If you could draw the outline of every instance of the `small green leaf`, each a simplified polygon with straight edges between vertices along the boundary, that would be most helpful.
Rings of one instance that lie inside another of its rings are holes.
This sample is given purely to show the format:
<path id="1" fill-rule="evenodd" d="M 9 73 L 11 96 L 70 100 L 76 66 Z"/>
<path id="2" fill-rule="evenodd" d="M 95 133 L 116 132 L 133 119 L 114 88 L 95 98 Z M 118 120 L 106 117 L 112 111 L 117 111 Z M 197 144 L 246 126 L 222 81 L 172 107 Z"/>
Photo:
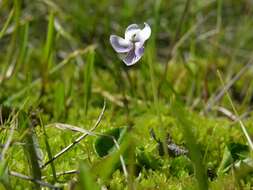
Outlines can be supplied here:
<path id="1" fill-rule="evenodd" d="M 232 156 L 234 160 L 238 160 L 239 159 L 241 160 L 245 158 L 249 155 L 249 147 L 246 145 L 240 143 L 236 143 L 232 142 L 233 143 L 228 144 L 228 148 L 231 153 Z"/>
<path id="2" fill-rule="evenodd" d="M 239 143 L 235 143 L 233 142 L 231 143 L 230 143 L 226 146 L 224 151 L 222 160 L 218 169 L 218 175 L 221 175 L 229 171 L 231 167 L 236 161 L 245 159 L 249 154 L 249 150 L 248 146 Z"/>
<path id="3" fill-rule="evenodd" d="M 124 128 L 115 128 L 110 130 L 109 130 L 104 133 L 105 136 L 101 136 L 97 138 L 94 144 L 94 146 L 95 150 L 99 157 L 103 157 L 107 155 L 114 150 L 115 144 L 110 136 L 113 137 L 118 141 L 122 133 Z"/>
<path id="4" fill-rule="evenodd" d="M 121 137 L 119 137 L 119 141 L 122 143 L 120 145 L 120 150 L 116 151 L 114 151 L 110 154 L 102 159 L 97 163 L 93 166 L 92 171 L 93 172 L 101 178 L 101 179 L 106 180 L 110 177 L 115 170 L 118 169 L 121 164 L 120 161 L 120 157 L 121 155 L 125 155 L 129 149 L 129 146 L 133 145 L 130 143 L 133 142 L 133 136 L 128 133 L 126 134 L 125 134 L 123 139 L 121 141 Z M 127 130 L 123 130 L 123 132 L 125 131 Z M 124 127 L 123 129 L 125 129 Z"/>
<path id="5" fill-rule="evenodd" d="M 221 175 L 225 173 L 230 169 L 231 165 L 231 164 L 233 161 L 233 159 L 231 153 L 228 148 L 229 147 L 226 147 L 223 154 L 223 157 L 217 172 L 218 175 Z"/>

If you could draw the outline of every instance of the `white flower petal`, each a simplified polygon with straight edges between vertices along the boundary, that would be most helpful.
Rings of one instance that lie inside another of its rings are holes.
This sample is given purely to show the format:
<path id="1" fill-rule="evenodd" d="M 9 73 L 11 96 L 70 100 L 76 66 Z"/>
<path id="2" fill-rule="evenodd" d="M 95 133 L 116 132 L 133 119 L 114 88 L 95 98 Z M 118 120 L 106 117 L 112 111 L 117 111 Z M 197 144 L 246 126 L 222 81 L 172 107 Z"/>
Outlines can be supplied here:
<path id="1" fill-rule="evenodd" d="M 120 37 L 115 35 L 111 35 L 110 38 L 110 42 L 114 50 L 118 53 L 124 53 L 128 52 L 132 49 L 133 45 L 129 40 L 126 40 Z"/>
<path id="2" fill-rule="evenodd" d="M 151 30 L 150 26 L 146 23 L 144 23 L 144 28 L 142 29 L 136 24 L 132 24 L 128 26 L 125 32 L 125 39 L 115 35 L 110 35 L 110 40 L 111 44 L 115 51 L 119 53 L 119 56 L 122 61 L 128 66 L 134 65 L 134 64 L 140 60 L 144 53 L 144 45 L 145 41 L 149 38 L 151 34 Z"/>
<path id="3" fill-rule="evenodd" d="M 131 40 L 133 36 L 137 34 L 137 33 L 141 31 L 141 30 L 137 24 L 132 24 L 128 26 L 125 32 L 125 39 L 127 40 Z"/>
<path id="4" fill-rule="evenodd" d="M 133 65 L 137 62 L 139 61 L 143 54 L 144 53 L 137 55 L 136 56 L 135 51 L 133 48 L 132 50 L 128 52 L 128 53 L 123 56 L 121 54 L 121 57 L 120 57 L 127 66 L 129 66 Z"/>
<path id="5" fill-rule="evenodd" d="M 136 34 L 136 41 L 141 42 L 144 44 L 144 43 L 151 35 L 151 30 L 150 26 L 146 23 L 143 24 L 145 25 L 143 29 Z"/>

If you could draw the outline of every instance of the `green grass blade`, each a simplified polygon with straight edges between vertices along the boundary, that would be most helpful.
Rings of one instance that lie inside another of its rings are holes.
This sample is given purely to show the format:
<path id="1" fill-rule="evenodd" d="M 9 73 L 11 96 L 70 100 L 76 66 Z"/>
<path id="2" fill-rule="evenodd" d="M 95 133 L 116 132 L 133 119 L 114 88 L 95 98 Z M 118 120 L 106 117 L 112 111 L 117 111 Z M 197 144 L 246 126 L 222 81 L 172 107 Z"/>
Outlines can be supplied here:
<path id="1" fill-rule="evenodd" d="M 55 16 L 53 12 L 51 12 L 49 16 L 48 26 L 47 35 L 46 41 L 44 49 L 44 60 L 46 63 L 47 65 L 47 61 L 48 61 L 51 54 L 52 48 L 53 48 L 54 32 L 55 32 L 54 29 L 54 22 Z"/>
<path id="2" fill-rule="evenodd" d="M 19 125 L 20 134 L 23 135 L 24 133 L 24 143 L 25 143 L 24 147 L 24 151 L 27 158 L 29 164 L 28 165 L 30 168 L 31 175 L 32 175 L 34 179 L 42 180 L 41 179 L 41 173 L 39 160 L 38 155 L 38 151 L 40 151 L 38 147 L 38 141 L 37 137 L 28 117 L 25 113 L 20 113 L 19 119 L 20 127 Z M 40 189 L 40 185 L 39 185 L 36 183 L 34 183 L 34 188 L 39 189 Z"/>
<path id="3" fill-rule="evenodd" d="M 92 83 L 92 79 L 94 64 L 95 52 L 94 50 L 90 50 L 87 56 L 87 59 L 84 72 L 84 103 L 85 115 L 87 115 L 88 109 L 89 104 L 91 96 Z"/>
<path id="4" fill-rule="evenodd" d="M 96 183 L 95 182 L 93 178 L 93 176 L 90 170 L 86 164 L 82 162 L 81 162 L 79 166 L 80 173 L 79 177 L 80 185 L 80 189 L 85 190 L 98 190 L 100 189 Z"/>
<path id="5" fill-rule="evenodd" d="M 5 190 L 12 190 L 12 189 L 9 176 L 8 174 L 8 170 L 7 161 L 4 159 L 0 161 L 0 189 L 2 189 L 1 187 L 5 188 Z"/>
<path id="6" fill-rule="evenodd" d="M 64 115 L 63 114 L 65 109 L 65 85 L 62 81 L 61 83 L 57 83 L 55 86 L 54 97 L 54 115 L 55 119 L 59 119 L 59 118 Z"/>
<path id="7" fill-rule="evenodd" d="M 4 25 L 1 31 L 0 32 L 0 39 L 3 37 L 12 19 L 14 14 L 14 10 L 13 8 L 10 12 L 6 21 L 4 24 Z"/>
<path id="8" fill-rule="evenodd" d="M 52 53 L 53 49 L 54 33 L 55 33 L 54 24 L 55 15 L 52 11 L 49 16 L 48 26 L 47 33 L 46 44 L 45 42 L 44 50 L 42 66 L 42 91 L 44 91 L 47 84 L 48 76 L 49 74 L 50 64 L 49 64 L 51 60 L 50 60 Z"/>
<path id="9" fill-rule="evenodd" d="M 222 12 L 223 0 L 218 0 L 217 3 L 217 30 L 220 31 L 222 24 Z"/>
<path id="10" fill-rule="evenodd" d="M 40 118 L 40 124 L 43 130 L 44 142 L 46 146 L 46 149 L 49 160 L 51 160 L 53 156 L 52 154 L 50 145 L 48 140 L 49 138 L 46 132 L 45 126 L 42 120 L 41 115 Z M 54 164 L 54 162 L 51 162 L 50 164 L 52 171 L 53 177 L 55 182 L 57 182 L 57 178 L 56 171 Z"/>
<path id="11" fill-rule="evenodd" d="M 253 150 L 253 143 L 249 134 L 242 120 L 240 119 L 237 109 L 236 109 L 231 97 L 230 96 L 227 89 L 226 90 L 225 92 L 231 106 L 237 118 L 239 118 L 238 121 L 246 139 L 251 150 L 252 152 Z M 221 82 L 223 86 L 223 88 L 225 88 L 225 84 L 221 74 L 218 70 L 218 75 Z"/>
<path id="12" fill-rule="evenodd" d="M 13 15 L 15 23 L 15 29 L 11 37 L 11 40 L 9 44 L 10 44 L 7 51 L 6 60 L 6 64 L 2 72 L 3 77 L 4 78 L 0 79 L 0 83 L 4 81 L 5 78 L 8 78 L 8 74 L 7 74 L 9 66 L 12 66 L 10 65 L 15 64 L 16 60 L 14 60 L 15 58 L 15 54 L 12 54 L 15 52 L 16 54 L 15 48 L 16 50 L 18 37 L 19 31 L 19 27 L 21 11 L 21 5 L 20 0 L 14 0 L 14 11 Z"/>
<path id="13" fill-rule="evenodd" d="M 28 45 L 29 29 L 29 22 L 25 22 L 27 23 L 21 28 L 20 33 L 22 35 L 21 38 L 19 48 L 20 46 L 19 50 L 19 54 L 17 60 L 17 62 L 15 68 L 13 68 L 12 75 L 13 75 L 15 71 L 17 72 L 19 68 L 25 61 L 26 56 L 27 52 Z"/>
<path id="14" fill-rule="evenodd" d="M 181 103 L 176 100 L 173 101 L 176 101 L 172 103 L 172 113 L 174 117 L 175 117 L 178 124 L 178 125 L 182 131 L 186 144 L 189 150 L 190 158 L 194 166 L 195 170 L 195 176 L 198 183 L 198 189 L 201 190 L 207 190 L 208 188 L 208 181 L 207 176 L 202 157 L 199 146 L 196 141 L 196 138 L 192 130 L 193 125 L 191 121 L 188 117 L 186 111 L 181 104 Z"/>

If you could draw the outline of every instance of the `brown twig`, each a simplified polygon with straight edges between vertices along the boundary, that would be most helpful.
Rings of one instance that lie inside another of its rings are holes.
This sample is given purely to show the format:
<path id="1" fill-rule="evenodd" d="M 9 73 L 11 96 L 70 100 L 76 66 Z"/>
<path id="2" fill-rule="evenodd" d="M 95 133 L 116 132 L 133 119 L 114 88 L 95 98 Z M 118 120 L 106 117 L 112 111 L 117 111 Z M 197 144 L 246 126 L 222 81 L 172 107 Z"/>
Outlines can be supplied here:
<path id="1" fill-rule="evenodd" d="M 36 183 L 39 185 L 52 189 L 61 189 L 58 187 L 43 181 L 36 179 L 33 178 L 29 176 L 27 176 L 23 174 L 13 171 L 9 171 L 9 175 L 20 178 L 26 180 Z"/>
<path id="2" fill-rule="evenodd" d="M 212 96 L 207 103 L 206 108 L 205 106 L 204 112 L 209 112 L 215 103 L 219 101 L 225 94 L 233 85 L 236 81 L 238 81 L 245 72 L 248 71 L 249 67 L 252 66 L 253 58 L 252 58 L 231 80 L 217 93 L 216 94 L 213 98 Z"/>
<path id="3" fill-rule="evenodd" d="M 225 116 L 232 121 L 236 121 L 237 117 L 231 112 L 227 109 L 223 107 L 219 106 L 218 108 L 217 106 L 217 111 L 221 113 Z"/>
<path id="4" fill-rule="evenodd" d="M 80 173 L 79 172 L 78 170 L 67 170 L 69 171 L 65 171 L 56 173 L 56 175 L 57 177 L 65 175 L 76 174 Z M 46 176 L 42 176 L 42 179 L 46 179 L 48 177 Z"/>
<path id="5" fill-rule="evenodd" d="M 217 111 L 221 113 L 229 119 L 235 123 L 242 119 L 246 117 L 250 114 L 250 112 L 246 112 L 238 117 L 229 110 L 223 107 L 219 106 L 217 107 Z"/>

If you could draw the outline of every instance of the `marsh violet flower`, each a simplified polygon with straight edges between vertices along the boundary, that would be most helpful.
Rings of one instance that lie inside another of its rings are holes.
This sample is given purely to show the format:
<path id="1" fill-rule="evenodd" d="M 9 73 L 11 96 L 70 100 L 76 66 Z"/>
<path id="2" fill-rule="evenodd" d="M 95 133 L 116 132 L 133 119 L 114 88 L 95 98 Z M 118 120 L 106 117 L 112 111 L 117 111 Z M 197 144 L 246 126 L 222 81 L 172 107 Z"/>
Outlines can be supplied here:
<path id="1" fill-rule="evenodd" d="M 111 35 L 110 38 L 110 42 L 114 50 L 118 53 L 121 60 L 128 66 L 130 66 L 134 64 L 140 60 L 144 53 L 144 45 L 145 41 L 149 38 L 151 34 L 151 30 L 150 26 L 146 23 L 144 23 L 144 28 L 142 29 L 136 24 L 132 24 L 127 27 L 124 38 L 120 37 L 116 35 Z"/>

